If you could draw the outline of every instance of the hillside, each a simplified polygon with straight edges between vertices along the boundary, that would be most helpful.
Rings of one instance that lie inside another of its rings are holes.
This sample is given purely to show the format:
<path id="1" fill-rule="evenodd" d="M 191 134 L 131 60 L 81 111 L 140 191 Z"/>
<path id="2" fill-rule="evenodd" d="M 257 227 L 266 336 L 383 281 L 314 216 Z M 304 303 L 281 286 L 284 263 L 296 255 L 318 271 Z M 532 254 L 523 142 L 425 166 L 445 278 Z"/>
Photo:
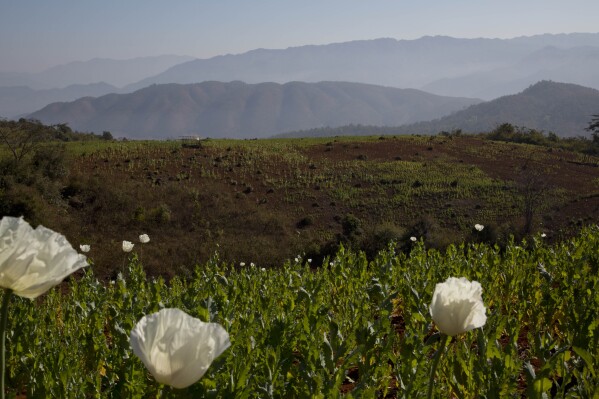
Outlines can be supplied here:
<path id="1" fill-rule="evenodd" d="M 401 126 L 377 126 L 349 125 L 332 128 L 327 127 L 288 132 L 273 136 L 281 138 L 373 135 L 424 134 L 434 134 L 459 130 L 468 133 L 477 133 L 490 132 L 503 123 L 509 123 L 522 128 L 533 129 L 547 133 L 552 132 L 563 137 L 589 137 L 590 133 L 585 130 L 599 109 L 599 92 L 593 89 L 575 85 L 544 81 L 536 84 L 516 95 L 505 96 L 495 100 L 478 104 L 436 120 Z"/>
<path id="2" fill-rule="evenodd" d="M 599 48 L 599 34 L 567 34 L 563 35 L 542 35 L 509 39 L 462 39 L 443 36 L 425 37 L 413 40 L 398 40 L 387 38 L 318 45 L 311 45 L 281 49 L 257 49 L 241 54 L 231 54 L 185 62 L 124 88 L 131 91 L 153 84 L 174 83 L 195 83 L 209 80 L 224 81 L 240 80 L 248 83 L 304 81 L 309 82 L 328 81 L 332 80 L 364 83 L 402 88 L 413 88 L 444 95 L 481 98 L 488 100 L 523 90 L 529 85 L 541 80 L 556 80 L 599 88 L 596 72 L 599 64 L 596 54 Z M 570 67 L 575 69 L 568 73 Z"/>
<path id="3" fill-rule="evenodd" d="M 396 133 L 416 133 L 430 134 L 457 129 L 467 132 L 477 133 L 490 131 L 500 124 L 509 123 L 515 125 L 548 132 L 553 132 L 562 137 L 589 136 L 589 133 L 585 130 L 594 114 L 599 110 L 599 90 L 576 85 L 546 81 L 542 81 L 515 95 L 504 96 L 492 101 L 474 105 L 466 109 L 430 122 L 417 123 L 401 127 Z"/>
<path id="4" fill-rule="evenodd" d="M 95 276 L 113 277 L 123 264 L 122 240 L 137 242 L 139 234 L 148 233 L 153 241 L 142 249 L 145 269 L 152 275 L 188 275 L 196 262 L 205 262 L 218 249 L 221 259 L 235 264 L 255 262 L 264 267 L 281 265 L 283 261 L 303 253 L 318 265 L 325 255 L 333 254 L 340 244 L 366 250 L 371 257 L 391 239 L 398 240 L 398 249 L 409 250 L 411 235 L 422 239 L 428 247 L 441 248 L 452 242 L 483 241 L 505 245 L 511 233 L 520 239 L 526 231 L 547 233 L 547 241 L 567 237 L 584 225 L 599 223 L 599 158 L 554 148 L 491 141 L 467 136 L 402 136 L 392 137 L 264 140 L 205 140 L 192 146 L 179 142 L 74 142 L 61 146 L 42 147 L 15 167 L 9 152 L 0 152 L 0 214 L 22 216 L 34 224 L 40 223 L 65 234 L 72 244 L 92 244 Z M 473 229 L 475 222 L 486 226 L 480 234 Z M 528 200 L 534 205 L 530 215 L 524 211 Z"/>
<path id="5" fill-rule="evenodd" d="M 67 123 L 76 130 L 97 132 L 110 131 L 116 136 L 123 136 L 131 138 L 176 138 L 183 135 L 199 135 L 205 137 L 235 137 L 239 138 L 265 137 L 281 132 L 325 126 L 339 126 L 354 123 L 391 126 L 438 118 L 479 102 L 475 99 L 442 97 L 411 89 L 398 89 L 364 84 L 337 82 L 304 83 L 294 82 L 281 85 L 276 83 L 247 84 L 240 82 L 223 83 L 219 82 L 204 82 L 199 84 L 182 85 L 178 84 L 154 85 L 129 94 L 112 94 L 96 98 L 83 98 L 73 102 L 52 104 L 28 116 L 50 124 Z"/>

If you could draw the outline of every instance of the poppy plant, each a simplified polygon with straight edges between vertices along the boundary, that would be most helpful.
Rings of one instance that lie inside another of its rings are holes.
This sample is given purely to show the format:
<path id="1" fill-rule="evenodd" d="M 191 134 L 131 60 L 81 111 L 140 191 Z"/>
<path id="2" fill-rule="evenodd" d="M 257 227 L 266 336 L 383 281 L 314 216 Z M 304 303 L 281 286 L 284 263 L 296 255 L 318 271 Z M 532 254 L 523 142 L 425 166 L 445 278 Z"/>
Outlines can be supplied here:
<path id="1" fill-rule="evenodd" d="M 430 313 L 437 326 L 441 332 L 447 335 L 452 336 L 481 327 L 486 323 L 485 307 L 482 298 L 482 286 L 476 281 L 469 282 L 466 278 L 460 278 L 450 277 L 445 282 L 436 284 L 430 309 Z"/>
<path id="2" fill-rule="evenodd" d="M 23 218 L 9 217 L 3 217 L 0 223 L 0 287 L 5 289 L 2 301 L 0 331 L 0 344 L 1 366 L 0 389 L 1 399 L 5 398 L 5 334 L 8 316 L 8 307 L 10 299 L 13 293 L 22 297 L 32 299 L 36 298 L 61 282 L 66 277 L 77 270 L 88 265 L 87 261 L 85 256 L 77 253 L 64 236 L 42 226 L 33 229 Z"/>
<path id="3" fill-rule="evenodd" d="M 476 281 L 470 281 L 463 277 L 461 278 L 450 277 L 445 282 L 436 284 L 431 304 L 429 309 L 431 316 L 441 333 L 441 343 L 433 360 L 431 371 L 427 398 L 431 398 L 432 394 L 435 372 L 441 356 L 450 337 L 462 333 L 484 326 L 487 318 L 485 313 L 486 311 L 482 298 L 482 286 Z"/>
<path id="4" fill-rule="evenodd" d="M 0 286 L 22 297 L 34 299 L 61 282 L 66 277 L 77 270 L 88 265 L 85 256 L 77 253 L 64 236 L 40 225 L 35 230 L 23 218 L 9 217 L 3 217 L 0 223 Z"/>
<path id="5" fill-rule="evenodd" d="M 122 248 L 124 252 L 131 252 L 134 246 L 134 245 L 132 242 L 124 240 L 122 243 Z"/>
<path id="6" fill-rule="evenodd" d="M 222 326 L 216 323 L 207 323 L 195 318 L 176 308 L 165 308 L 156 313 L 145 316 L 140 320 L 130 334 L 130 344 L 133 350 L 156 380 L 160 383 L 169 385 L 175 388 L 186 388 L 200 379 L 205 373 L 212 362 L 230 346 L 229 336 Z"/>

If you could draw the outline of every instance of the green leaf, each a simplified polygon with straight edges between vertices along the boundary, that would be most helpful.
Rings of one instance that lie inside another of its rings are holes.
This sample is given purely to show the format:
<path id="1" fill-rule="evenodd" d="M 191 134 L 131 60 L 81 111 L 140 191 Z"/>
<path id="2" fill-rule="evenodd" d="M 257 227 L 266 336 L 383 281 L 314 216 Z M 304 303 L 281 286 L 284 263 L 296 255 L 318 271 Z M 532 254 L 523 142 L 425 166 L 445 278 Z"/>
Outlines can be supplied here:
<path id="1" fill-rule="evenodd" d="M 596 375 L 593 364 L 593 356 L 586 350 L 582 348 L 575 346 L 573 346 L 573 348 L 574 352 L 582 358 L 586 364 L 592 375 L 596 377 Z"/>

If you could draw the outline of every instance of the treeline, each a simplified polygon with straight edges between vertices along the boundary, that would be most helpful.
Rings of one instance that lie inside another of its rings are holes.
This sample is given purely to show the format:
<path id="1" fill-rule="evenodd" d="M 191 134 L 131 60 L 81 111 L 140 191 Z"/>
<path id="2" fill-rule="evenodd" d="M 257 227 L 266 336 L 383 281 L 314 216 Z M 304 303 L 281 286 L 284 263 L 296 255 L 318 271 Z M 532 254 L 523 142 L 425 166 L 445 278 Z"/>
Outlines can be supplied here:
<path id="1" fill-rule="evenodd" d="M 0 138 L 4 144 L 8 144 L 17 136 L 21 136 L 25 135 L 31 137 L 31 140 L 42 141 L 58 141 L 62 142 L 79 141 L 88 141 L 102 139 L 113 139 L 111 132 L 105 132 L 101 135 L 97 135 L 93 133 L 85 133 L 72 130 L 66 123 L 51 125 L 46 125 L 35 119 L 29 119 L 21 118 L 18 120 L 12 120 L 0 119 Z"/>
<path id="2" fill-rule="evenodd" d="M 335 127 L 325 127 L 286 132 L 278 135 L 275 137 L 284 138 L 318 137 L 351 136 L 361 136 L 384 135 L 399 135 L 406 134 L 406 129 L 402 126 L 377 126 L 357 124 L 352 124 L 348 125 Z"/>
<path id="3" fill-rule="evenodd" d="M 509 123 L 502 123 L 490 132 L 472 133 L 464 133 L 460 128 L 449 131 L 441 131 L 436 135 L 449 137 L 454 136 L 473 136 L 496 141 L 522 143 L 557 148 L 594 155 L 599 154 L 599 135 L 593 134 L 591 139 L 584 136 L 572 137 L 561 137 L 554 133 L 530 128 L 517 126 Z M 404 126 L 372 126 L 356 124 L 351 124 L 346 126 L 336 127 L 324 127 L 285 133 L 277 136 L 283 138 L 352 136 L 403 135 L 407 134 Z"/>
<path id="4" fill-rule="evenodd" d="M 523 143 L 555 148 L 560 148 L 572 151 L 595 155 L 599 154 L 599 135 L 593 134 L 592 139 L 582 136 L 561 138 L 552 132 L 546 133 L 539 130 L 515 126 L 509 123 L 503 123 L 489 133 L 482 133 L 477 135 L 490 140 L 508 142 Z"/>

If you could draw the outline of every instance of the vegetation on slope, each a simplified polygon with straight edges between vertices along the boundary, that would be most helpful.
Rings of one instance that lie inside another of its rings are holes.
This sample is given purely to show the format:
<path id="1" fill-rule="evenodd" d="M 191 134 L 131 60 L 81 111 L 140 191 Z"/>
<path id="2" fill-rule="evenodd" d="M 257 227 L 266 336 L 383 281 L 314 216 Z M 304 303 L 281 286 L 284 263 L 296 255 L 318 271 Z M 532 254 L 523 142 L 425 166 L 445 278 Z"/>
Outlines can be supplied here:
<path id="1" fill-rule="evenodd" d="M 409 250 L 412 235 L 425 241 L 428 246 L 441 248 L 453 242 L 482 241 L 504 245 L 512 234 L 519 237 L 542 230 L 551 240 L 571 235 L 584 225 L 599 222 L 599 177 L 598 158 L 589 155 L 524 144 L 506 143 L 468 136 L 378 137 L 282 140 L 175 142 L 117 142 L 106 140 L 40 144 L 18 163 L 6 148 L 2 153 L 0 184 L 0 211 L 3 215 L 24 216 L 34 225 L 39 223 L 63 233 L 75 244 L 92 244 L 91 256 L 99 262 L 95 272 L 100 278 L 114 277 L 123 264 L 119 254 L 122 240 L 136 241 L 140 233 L 148 233 L 157 243 L 147 250 L 146 269 L 152 275 L 172 276 L 191 273 L 193 264 L 205 262 L 217 248 L 228 262 L 276 266 L 300 253 L 313 259 L 313 265 L 319 265 L 324 257 L 335 253 L 340 244 L 365 251 L 370 258 L 390 240 L 397 240 L 400 250 Z M 472 228 L 477 222 L 486 226 L 481 233 Z"/>

